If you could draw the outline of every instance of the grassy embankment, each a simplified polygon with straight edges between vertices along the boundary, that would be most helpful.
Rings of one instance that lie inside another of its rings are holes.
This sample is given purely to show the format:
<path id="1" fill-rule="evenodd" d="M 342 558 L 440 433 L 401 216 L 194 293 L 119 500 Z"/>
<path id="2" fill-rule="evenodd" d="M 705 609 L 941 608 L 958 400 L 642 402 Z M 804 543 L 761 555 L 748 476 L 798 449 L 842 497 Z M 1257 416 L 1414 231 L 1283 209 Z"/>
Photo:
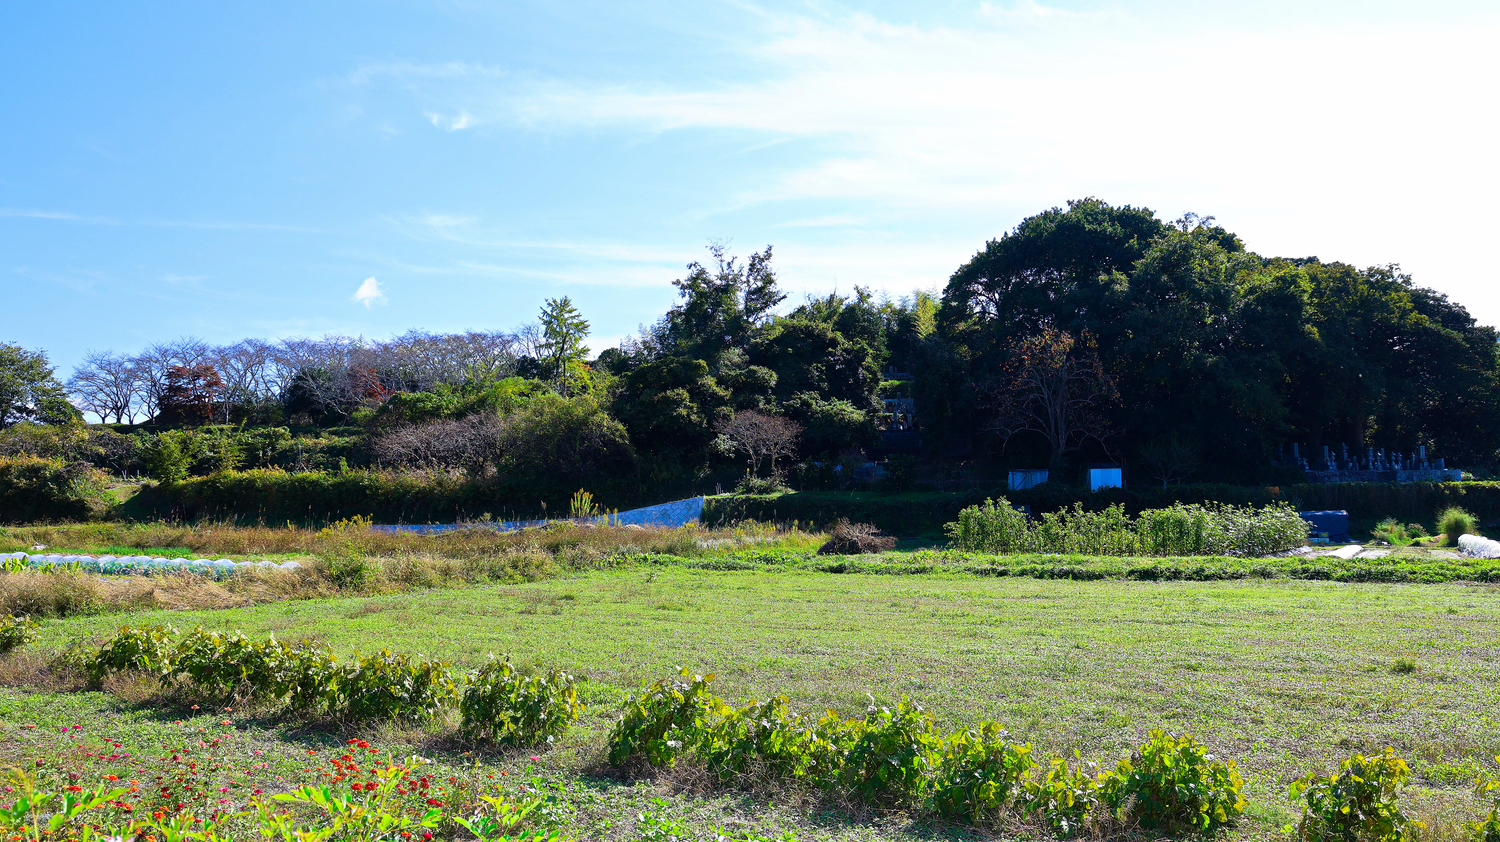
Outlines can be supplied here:
<path id="1" fill-rule="evenodd" d="M 772 795 L 675 789 L 684 778 L 630 785 L 591 776 L 603 736 L 626 691 L 682 666 L 718 673 L 718 693 L 735 702 L 780 690 L 800 709 L 862 713 L 869 692 L 885 703 L 905 692 L 931 708 L 946 727 L 994 717 L 1046 750 L 1111 760 L 1156 726 L 1191 732 L 1242 766 L 1253 808 L 1232 838 L 1274 838 L 1290 815 L 1285 785 L 1298 774 L 1329 769 L 1340 757 L 1389 745 L 1410 759 L 1420 782 L 1406 802 L 1444 837 L 1476 809 L 1467 786 L 1499 750 L 1500 593 L 1492 585 L 1347 584 L 1299 581 L 1191 582 L 1068 581 L 916 574 L 911 576 L 823 575 L 801 570 L 706 571 L 671 565 L 571 573 L 541 582 L 265 605 L 217 611 L 136 612 L 128 620 L 241 630 L 253 636 L 313 637 L 347 653 L 387 647 L 478 666 L 493 652 L 562 665 L 586 677 L 587 719 L 538 763 L 572 794 L 561 796 L 582 839 L 642 839 L 642 808 L 705 832 L 713 824 L 834 839 L 964 838 L 966 831 L 918 826 L 898 817 L 861 816 Z M 191 735 L 195 719 L 97 694 L 34 694 L 15 689 L 0 697 L 6 736 L 0 762 L 85 763 L 57 729 L 74 724 L 107 731 L 131 753 L 145 757 L 170 734 Z M 254 718 L 234 726 L 290 781 L 306 765 L 305 748 L 334 745 L 345 735 Z M 419 748 L 454 770 L 473 760 L 433 731 L 389 729 L 370 731 L 386 745 Z M 45 626 L 41 647 L 110 632 L 125 617 L 78 616 Z M 516 772 L 525 758 L 487 757 L 484 762 Z"/>

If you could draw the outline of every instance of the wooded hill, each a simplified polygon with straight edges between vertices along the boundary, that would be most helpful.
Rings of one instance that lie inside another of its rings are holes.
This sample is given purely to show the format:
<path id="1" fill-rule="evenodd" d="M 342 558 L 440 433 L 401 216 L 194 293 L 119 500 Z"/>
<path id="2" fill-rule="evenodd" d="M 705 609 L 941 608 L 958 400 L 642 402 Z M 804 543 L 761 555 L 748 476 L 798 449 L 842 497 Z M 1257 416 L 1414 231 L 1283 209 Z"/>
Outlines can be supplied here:
<path id="1" fill-rule="evenodd" d="M 237 468 L 438 473 L 475 487 L 471 496 L 530 510 L 587 486 L 612 506 L 732 486 L 748 471 L 805 488 L 848 487 L 856 463 L 883 456 L 881 430 L 891 420 L 881 398 L 914 397 L 922 460 L 894 459 L 895 484 L 954 475 L 953 466 L 1053 467 L 1067 481 L 1082 462 L 1110 459 L 1145 474 L 1175 459 L 1176 479 L 1263 484 L 1299 479 L 1272 458 L 1286 442 L 1429 451 L 1485 475 L 1500 448 L 1500 367 L 1495 329 L 1477 324 L 1464 308 L 1389 266 L 1361 268 L 1310 258 L 1263 258 L 1209 217 L 1163 222 L 1151 210 L 1084 199 L 1027 218 L 954 271 L 942 292 L 885 301 L 860 288 L 789 306 L 775 279 L 770 247 L 741 261 L 718 247 L 675 282 L 680 301 L 639 336 L 593 357 L 585 345 L 589 324 L 567 299 L 548 301 L 539 323 L 513 332 L 413 333 L 384 342 L 334 338 L 212 346 L 191 339 L 160 344 L 136 354 L 95 353 L 65 384 L 72 403 L 113 423 L 82 430 L 39 353 L 7 345 L 0 402 L 0 455 L 91 463 L 117 474 L 144 471 L 168 482 Z"/>

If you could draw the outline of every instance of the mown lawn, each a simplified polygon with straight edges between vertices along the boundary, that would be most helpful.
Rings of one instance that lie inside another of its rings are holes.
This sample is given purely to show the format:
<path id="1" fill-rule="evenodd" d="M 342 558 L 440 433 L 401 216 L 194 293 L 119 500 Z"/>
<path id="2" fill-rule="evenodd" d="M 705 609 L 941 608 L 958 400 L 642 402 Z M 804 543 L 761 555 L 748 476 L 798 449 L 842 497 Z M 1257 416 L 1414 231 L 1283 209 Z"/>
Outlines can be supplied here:
<path id="1" fill-rule="evenodd" d="M 1112 761 L 1156 727 L 1193 733 L 1241 765 L 1255 809 L 1240 835 L 1268 835 L 1287 819 L 1286 786 L 1296 775 L 1330 769 L 1341 757 L 1390 745 L 1410 760 L 1421 784 L 1413 799 L 1423 810 L 1473 812 L 1467 788 L 1500 748 L 1500 586 L 1475 584 L 1401 585 L 1295 581 L 1163 582 L 1041 580 L 941 575 L 899 576 L 633 567 L 513 586 L 407 593 L 387 597 L 276 603 L 240 610 L 134 613 L 128 621 L 238 629 L 250 634 L 318 638 L 341 650 L 420 652 L 475 666 L 495 652 L 562 665 L 589 678 L 595 742 L 626 689 L 671 674 L 677 666 L 718 674 L 717 692 L 732 702 L 781 691 L 798 707 L 861 714 L 871 694 L 882 703 L 906 693 L 930 708 L 947 727 L 993 717 L 1041 749 Z M 58 646 L 78 636 L 107 634 L 126 618 L 110 615 L 49 622 L 41 644 Z"/>

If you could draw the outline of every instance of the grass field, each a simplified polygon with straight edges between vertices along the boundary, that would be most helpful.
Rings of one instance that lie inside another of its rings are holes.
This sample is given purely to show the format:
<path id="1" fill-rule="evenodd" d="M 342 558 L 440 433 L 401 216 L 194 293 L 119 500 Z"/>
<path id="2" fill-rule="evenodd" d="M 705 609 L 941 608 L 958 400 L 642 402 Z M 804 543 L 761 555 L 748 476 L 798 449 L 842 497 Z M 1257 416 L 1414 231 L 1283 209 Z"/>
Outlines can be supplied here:
<path id="1" fill-rule="evenodd" d="M 218 611 L 134 613 L 127 620 L 317 638 L 342 651 L 417 651 L 475 667 L 494 652 L 559 664 L 588 678 L 589 719 L 542 765 L 604 799 L 578 821 L 603 822 L 588 838 L 642 838 L 625 818 L 656 790 L 581 778 L 626 690 L 684 667 L 717 674 L 717 693 L 736 703 L 779 690 L 800 709 L 862 714 L 870 693 L 883 703 L 908 693 L 951 728 L 984 717 L 1000 720 L 1042 749 L 1113 761 L 1155 726 L 1193 733 L 1242 767 L 1253 808 L 1236 837 L 1272 838 L 1291 816 L 1285 787 L 1296 775 L 1327 770 L 1353 751 L 1391 746 L 1410 760 L 1420 781 L 1410 800 L 1418 813 L 1452 822 L 1476 810 L 1467 788 L 1500 749 L 1500 586 L 1477 584 L 1354 584 L 1260 579 L 1218 582 L 1069 581 L 932 574 L 893 576 L 786 571 L 711 571 L 672 566 L 634 566 L 522 584 L 277 603 Z M 663 809 L 684 811 L 703 827 L 751 812 L 768 832 L 793 827 L 805 838 L 908 839 L 937 831 L 904 823 L 744 807 L 744 795 L 674 796 Z M 153 714 L 92 694 L 26 696 L 10 693 L 0 704 L 8 734 L 20 719 L 49 716 L 148 717 Z M 57 646 L 81 636 L 107 634 L 127 618 L 116 613 L 49 622 L 40 645 Z M 314 738 L 274 722 L 249 726 L 267 745 Z M 392 734 L 391 740 L 421 742 L 420 735 Z"/>

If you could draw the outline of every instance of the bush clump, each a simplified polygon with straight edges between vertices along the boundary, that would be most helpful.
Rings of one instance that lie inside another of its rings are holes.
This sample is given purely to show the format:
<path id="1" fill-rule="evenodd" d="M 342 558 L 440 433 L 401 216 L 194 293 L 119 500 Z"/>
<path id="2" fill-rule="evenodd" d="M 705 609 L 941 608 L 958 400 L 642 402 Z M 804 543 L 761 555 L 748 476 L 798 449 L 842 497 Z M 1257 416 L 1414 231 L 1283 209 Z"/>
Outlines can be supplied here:
<path id="1" fill-rule="evenodd" d="M 329 650 L 301 643 L 291 645 L 273 638 L 259 643 L 238 635 L 196 629 L 185 637 L 170 625 L 122 629 L 94 651 L 81 640 L 70 646 L 63 660 L 79 668 L 96 688 L 112 673 L 133 672 L 155 677 L 163 688 L 189 692 L 217 702 L 233 700 L 283 704 L 289 713 L 318 712 L 337 719 L 422 721 L 436 718 L 458 705 L 468 733 L 505 744 L 526 745 L 560 736 L 580 712 L 572 677 L 557 670 L 522 676 L 506 663 L 479 671 L 460 700 L 459 683 L 446 663 L 385 651 L 341 663 Z"/>
<path id="2" fill-rule="evenodd" d="M 667 768 L 689 759 L 700 760 L 719 781 L 770 779 L 816 787 L 864 803 L 908 806 L 950 820 L 990 825 L 1006 814 L 1038 822 L 1062 838 L 1116 819 L 1147 827 L 1202 832 L 1233 824 L 1247 806 L 1236 764 L 1218 759 L 1192 738 L 1152 731 L 1149 741 L 1112 769 L 1101 771 L 1096 763 L 1052 756 L 1039 764 L 1030 744 L 1016 744 L 998 723 L 986 721 L 974 728 L 943 737 L 929 714 L 904 695 L 893 707 L 871 703 L 864 719 L 844 719 L 831 711 L 815 719 L 790 712 L 786 696 L 775 696 L 735 709 L 707 691 L 712 676 L 693 676 L 683 670 L 680 678 L 659 681 L 632 698 L 609 740 L 609 762 L 620 769 Z"/>
<path id="3" fill-rule="evenodd" d="M 883 552 L 895 548 L 896 538 L 880 534 L 878 528 L 871 524 L 863 523 L 852 523 L 846 518 L 841 518 L 835 524 L 827 541 L 819 548 L 818 553 L 822 555 L 853 555 Z"/>
<path id="4" fill-rule="evenodd" d="M 1474 515 L 1461 508 L 1451 506 L 1439 514 L 1438 521 L 1438 531 L 1445 536 L 1447 546 L 1457 546 L 1459 538 L 1465 534 L 1477 534 L 1477 521 Z"/>
<path id="5" fill-rule="evenodd" d="M 78 522 L 100 518 L 110 507 L 104 487 L 104 474 L 86 463 L 30 456 L 0 457 L 0 523 Z"/>
<path id="6" fill-rule="evenodd" d="M 1401 788 L 1411 778 L 1410 768 L 1387 747 L 1381 755 L 1370 757 L 1357 754 L 1342 762 L 1334 776 L 1308 775 L 1294 782 L 1290 790 L 1293 799 L 1304 801 L 1302 817 L 1296 829 L 1299 842 L 1406 842 L 1422 829 L 1422 823 L 1406 817 L 1396 803 Z"/>
<path id="7" fill-rule="evenodd" d="M 1020 745 L 1010 742 L 1008 732 L 996 722 L 984 721 L 976 728 L 962 731 L 950 736 L 946 742 L 938 776 L 933 786 L 932 807 L 942 817 L 976 823 L 995 816 L 1006 807 L 1020 802 L 1025 796 L 1025 784 L 1029 782 L 1036 764 L 1030 744 Z"/>
<path id="8" fill-rule="evenodd" d="M 1202 832 L 1226 825 L 1242 814 L 1248 803 L 1240 793 L 1244 783 L 1233 762 L 1219 760 L 1190 736 L 1175 737 L 1154 729 L 1148 736 L 1148 741 L 1134 752 L 1130 759 L 1122 759 L 1104 787 L 1104 800 L 1116 809 L 1124 807 L 1128 818 L 1147 828 L 1186 828 Z"/>
<path id="9" fill-rule="evenodd" d="M 663 679 L 628 698 L 624 711 L 610 735 L 608 760 L 612 766 L 627 768 L 642 764 L 650 767 L 665 768 L 674 764 L 678 756 L 696 749 L 707 732 L 710 715 L 721 704 L 707 690 L 715 675 L 694 675 L 684 668 L 678 673 L 683 680 Z"/>
<path id="10" fill-rule="evenodd" d="M 28 645 L 36 640 L 39 623 L 26 616 L 0 616 L 0 654 L 4 654 Z"/>
<path id="11" fill-rule="evenodd" d="M 469 680 L 459 704 L 462 721 L 460 731 L 473 739 L 505 745 L 528 746 L 551 741 L 565 733 L 570 723 L 577 719 L 584 707 L 577 699 L 576 682 L 572 676 L 555 668 L 549 671 L 525 673 L 516 669 L 508 658 L 493 660 Z"/>
<path id="12" fill-rule="evenodd" d="M 850 792 L 869 802 L 911 802 L 923 794 L 932 772 L 941 760 L 943 739 L 937 730 L 931 714 L 919 705 L 904 697 L 893 708 L 875 705 L 872 698 L 865 719 L 856 730 L 857 736 L 845 757 L 844 782 Z"/>
<path id="13" fill-rule="evenodd" d="M 1395 546 L 1407 546 L 1429 537 L 1427 530 L 1419 524 L 1415 523 L 1402 524 L 1394 518 L 1386 518 L 1377 524 L 1371 534 L 1373 540 Z"/>
<path id="14" fill-rule="evenodd" d="M 92 656 L 85 659 L 82 665 L 91 687 L 101 687 L 105 677 L 113 673 L 128 672 L 143 673 L 164 680 L 172 671 L 175 659 L 174 646 L 178 631 L 171 624 L 161 625 L 147 625 L 137 628 L 123 627 Z"/>

